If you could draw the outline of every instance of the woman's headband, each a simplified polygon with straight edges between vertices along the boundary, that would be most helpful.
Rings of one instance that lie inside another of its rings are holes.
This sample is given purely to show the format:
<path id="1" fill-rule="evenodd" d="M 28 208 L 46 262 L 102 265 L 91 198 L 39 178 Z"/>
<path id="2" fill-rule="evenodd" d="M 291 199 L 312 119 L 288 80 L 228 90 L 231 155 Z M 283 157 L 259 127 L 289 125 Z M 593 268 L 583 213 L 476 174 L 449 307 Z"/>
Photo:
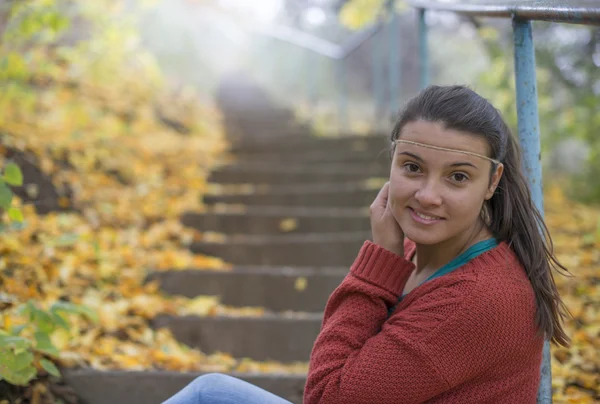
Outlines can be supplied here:
<path id="1" fill-rule="evenodd" d="M 500 164 L 500 161 L 491 158 L 480 154 L 468 151 L 447 148 L 436 146 L 426 144 L 402 139 L 399 139 L 392 141 L 393 144 L 402 143 L 420 146 L 437 150 L 456 152 L 461 154 L 470 155 L 482 158 L 487 160 L 495 164 Z"/>

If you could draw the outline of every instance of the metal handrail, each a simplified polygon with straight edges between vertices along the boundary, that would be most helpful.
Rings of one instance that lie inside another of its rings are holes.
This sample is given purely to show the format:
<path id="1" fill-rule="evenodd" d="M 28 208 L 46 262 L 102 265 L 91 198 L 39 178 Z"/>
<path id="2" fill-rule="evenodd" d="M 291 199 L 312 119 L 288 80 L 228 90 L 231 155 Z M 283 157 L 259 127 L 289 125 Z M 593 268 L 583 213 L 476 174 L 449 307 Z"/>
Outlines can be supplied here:
<path id="1" fill-rule="evenodd" d="M 554 0 L 539 0 L 527 1 L 511 0 L 497 1 L 487 0 L 475 2 L 471 0 L 452 3 L 430 0 L 408 0 L 408 3 L 419 11 L 419 27 L 421 74 L 421 88 L 427 87 L 429 80 L 429 71 L 427 39 L 427 27 L 425 17 L 427 10 L 446 11 L 473 16 L 511 18 L 513 23 L 514 56 L 519 140 L 523 155 L 523 165 L 534 204 L 543 216 L 541 152 L 537 95 L 535 50 L 533 41 L 532 20 L 540 20 L 567 23 L 600 25 L 600 3 L 596 0 L 575 0 L 566 5 L 564 1 Z M 537 404 L 552 404 L 551 357 L 549 341 L 545 340 L 540 371 L 541 375 L 537 398 Z"/>
<path id="2" fill-rule="evenodd" d="M 312 51 L 320 55 L 324 56 L 337 60 L 344 60 L 366 41 L 381 30 L 385 23 L 384 18 L 385 12 L 389 11 L 395 2 L 394 0 L 387 0 L 382 9 L 383 12 L 377 17 L 377 21 L 373 24 L 365 29 L 354 34 L 341 45 L 295 28 L 279 25 L 274 25 L 256 29 L 256 32 Z"/>
<path id="3" fill-rule="evenodd" d="M 595 0 L 571 0 L 567 2 L 558 0 L 545 0 L 525 1 L 514 0 L 494 1 L 490 0 L 478 1 L 462 1 L 458 3 L 453 3 L 430 0 L 408 0 L 409 4 L 415 8 L 442 11 L 448 11 L 467 15 L 485 17 L 511 18 L 515 17 L 528 20 L 536 20 L 578 24 L 600 24 L 600 15 L 599 2 Z"/>
<path id="4" fill-rule="evenodd" d="M 255 27 L 253 31 L 265 36 L 279 40 L 308 50 L 318 55 L 324 56 L 335 61 L 335 76 L 338 86 L 338 104 L 337 108 L 338 122 L 338 129 L 343 132 L 346 128 L 347 114 L 346 85 L 345 80 L 346 75 L 344 63 L 347 58 L 370 38 L 383 30 L 387 23 L 386 14 L 392 10 L 396 0 L 387 0 L 383 6 L 375 22 L 368 27 L 354 34 L 341 44 L 335 43 L 293 27 L 278 25 Z M 390 84 L 393 89 L 390 93 L 390 105 L 392 109 L 397 101 L 397 95 L 395 90 L 399 90 L 399 57 L 397 49 L 391 48 L 390 53 Z M 306 89 L 307 98 L 313 102 L 316 84 L 315 74 L 309 73 Z M 375 96 L 378 105 L 382 104 L 382 92 L 378 90 Z M 397 26 L 396 16 L 392 11 L 391 26 Z M 307 59 L 307 71 L 312 72 L 313 68 L 309 59 Z M 391 34 L 397 37 L 396 31 L 392 30 Z M 374 59 L 374 73 L 376 63 Z M 393 44 L 393 40 L 389 43 Z"/>
<path id="5" fill-rule="evenodd" d="M 266 26 L 257 30 L 258 33 L 304 48 L 326 57 L 337 60 L 344 60 L 367 40 L 380 31 L 384 24 L 380 18 L 376 23 L 365 29 L 353 35 L 343 43 L 341 45 L 321 38 L 312 34 L 291 27 L 279 25 L 271 26 Z"/>

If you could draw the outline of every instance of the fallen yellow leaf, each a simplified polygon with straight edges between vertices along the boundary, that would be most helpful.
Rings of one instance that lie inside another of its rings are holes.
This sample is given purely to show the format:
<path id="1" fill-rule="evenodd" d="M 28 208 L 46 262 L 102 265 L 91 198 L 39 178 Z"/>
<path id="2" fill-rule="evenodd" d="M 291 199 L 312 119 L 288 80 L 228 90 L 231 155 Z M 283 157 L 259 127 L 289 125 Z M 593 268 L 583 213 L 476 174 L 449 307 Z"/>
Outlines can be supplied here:
<path id="1" fill-rule="evenodd" d="M 290 232 L 294 230 L 298 227 L 297 219 L 293 218 L 286 218 L 281 220 L 279 224 L 279 228 L 284 232 Z"/>

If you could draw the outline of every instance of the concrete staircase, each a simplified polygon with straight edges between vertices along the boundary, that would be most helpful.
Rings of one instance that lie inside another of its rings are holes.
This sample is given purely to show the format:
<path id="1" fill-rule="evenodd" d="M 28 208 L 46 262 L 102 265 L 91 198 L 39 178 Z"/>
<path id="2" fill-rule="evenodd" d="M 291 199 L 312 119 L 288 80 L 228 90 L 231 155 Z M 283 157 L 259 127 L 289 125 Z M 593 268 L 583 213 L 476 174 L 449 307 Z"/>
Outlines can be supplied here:
<path id="1" fill-rule="evenodd" d="M 229 80 L 220 88 L 219 101 L 225 115 L 226 129 L 233 142 L 232 152 L 236 162 L 211 173 L 210 181 L 221 184 L 254 184 L 256 192 L 206 196 L 204 202 L 209 206 L 216 204 L 242 204 L 247 206 L 245 213 L 190 212 L 182 217 L 183 224 L 204 231 L 215 231 L 228 235 L 227 243 L 197 242 L 190 247 L 194 252 L 222 257 L 234 265 L 233 271 L 192 270 L 154 273 L 150 278 L 159 280 L 165 293 L 190 297 L 201 295 L 219 295 L 223 304 L 237 306 L 264 306 L 270 313 L 261 318 L 203 317 L 189 316 L 183 317 L 161 316 L 154 320 L 152 327 L 169 327 L 179 341 L 208 353 L 223 351 L 237 357 L 249 357 L 256 360 L 307 361 L 321 324 L 322 313 L 328 297 L 343 279 L 363 242 L 371 237 L 367 208 L 376 196 L 378 188 L 366 186 L 366 180 L 376 177 L 385 178 L 389 171 L 388 140 L 387 136 L 349 137 L 341 139 L 312 137 L 308 127 L 295 123 L 291 111 L 273 107 L 267 97 L 257 88 L 237 80 Z M 160 403 L 192 381 L 200 373 L 99 371 L 89 370 L 66 371 L 66 379 L 86 404 Z M 253 374 L 232 374 L 296 403 L 301 403 L 305 376 Z M 298 278 L 303 278 L 305 288 L 296 288 Z M 291 220 L 293 225 L 282 229 L 282 222 Z"/>

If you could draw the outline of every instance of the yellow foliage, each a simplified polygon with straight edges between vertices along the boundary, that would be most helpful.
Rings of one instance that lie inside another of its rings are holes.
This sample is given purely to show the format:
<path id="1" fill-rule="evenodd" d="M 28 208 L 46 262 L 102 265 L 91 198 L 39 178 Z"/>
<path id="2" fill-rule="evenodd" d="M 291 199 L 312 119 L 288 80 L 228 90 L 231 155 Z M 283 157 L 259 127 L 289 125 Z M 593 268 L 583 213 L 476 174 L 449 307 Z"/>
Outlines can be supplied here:
<path id="1" fill-rule="evenodd" d="M 308 284 L 308 281 L 306 277 L 299 277 L 295 279 L 294 287 L 296 290 L 301 292 L 305 290 Z"/>
<path id="2" fill-rule="evenodd" d="M 297 219 L 293 218 L 285 218 L 280 221 L 279 226 L 282 232 L 289 232 L 295 230 L 298 226 Z"/>
<path id="3" fill-rule="evenodd" d="M 352 0 L 344 3 L 339 13 L 340 22 L 345 26 L 351 29 L 356 30 L 376 22 L 377 18 L 385 12 L 384 7 L 386 0 Z M 404 1 L 396 1 L 394 10 L 397 12 L 403 11 L 407 7 Z"/>
<path id="4" fill-rule="evenodd" d="M 358 29 L 375 21 L 385 1 L 383 0 L 354 0 L 344 4 L 340 12 L 339 18 L 342 24 L 352 29 Z"/>
<path id="5" fill-rule="evenodd" d="M 574 277 L 555 276 L 558 289 L 565 303 L 573 315 L 573 319 L 569 319 L 565 325 L 567 333 L 573 340 L 570 348 L 552 347 L 553 398 L 555 403 L 592 403 L 600 394 L 600 375 L 598 371 L 600 364 L 600 285 L 597 281 L 600 268 L 600 236 L 599 228 L 600 210 L 568 200 L 558 186 L 552 186 L 545 194 L 545 209 L 546 221 L 554 241 L 554 250 L 562 264 L 566 266 Z"/>
<path id="6" fill-rule="evenodd" d="M 178 218 L 186 211 L 197 209 L 202 195 L 206 190 L 206 176 L 225 148 L 218 111 L 213 107 L 199 101 L 194 90 L 183 88 L 176 91 L 166 88 L 152 58 L 141 47 L 126 18 L 116 18 L 120 3 L 102 0 L 97 2 L 78 1 L 82 18 L 90 22 L 91 38 L 71 46 L 31 42 L 19 49 L 19 35 L 12 35 L 14 45 L 3 44 L 0 55 L 10 62 L 0 69 L 0 79 L 6 79 L 0 103 L 1 165 L 9 147 L 31 155 L 43 173 L 51 177 L 56 185 L 66 184 L 71 193 L 60 193 L 59 206 L 75 210 L 38 216 L 33 206 L 16 198 L 14 204 L 23 208 L 25 223 L 22 229 L 5 232 L 0 247 L 0 328 L 7 330 L 28 321 L 15 313 L 15 306 L 29 299 L 35 299 L 40 308 L 47 308 L 61 298 L 86 305 L 98 314 L 98 325 L 72 315 L 70 330 L 58 329 L 51 334 L 51 342 L 60 349 L 59 363 L 65 366 L 92 366 L 100 368 L 234 371 L 239 362 L 223 354 L 208 356 L 180 345 L 167 331 L 151 331 L 147 321 L 158 314 L 234 315 L 257 316 L 265 314 L 263 308 L 234 308 L 221 305 L 218 300 L 208 297 L 190 298 L 162 296 L 156 282 L 145 284 L 148 271 L 199 267 L 221 269 L 230 268 L 219 258 L 192 255 L 188 247 L 195 237 L 195 232 L 182 226 Z M 20 13 L 44 11 L 43 0 L 32 0 Z M 26 184 L 27 195 L 35 199 L 39 191 L 35 184 Z"/>

